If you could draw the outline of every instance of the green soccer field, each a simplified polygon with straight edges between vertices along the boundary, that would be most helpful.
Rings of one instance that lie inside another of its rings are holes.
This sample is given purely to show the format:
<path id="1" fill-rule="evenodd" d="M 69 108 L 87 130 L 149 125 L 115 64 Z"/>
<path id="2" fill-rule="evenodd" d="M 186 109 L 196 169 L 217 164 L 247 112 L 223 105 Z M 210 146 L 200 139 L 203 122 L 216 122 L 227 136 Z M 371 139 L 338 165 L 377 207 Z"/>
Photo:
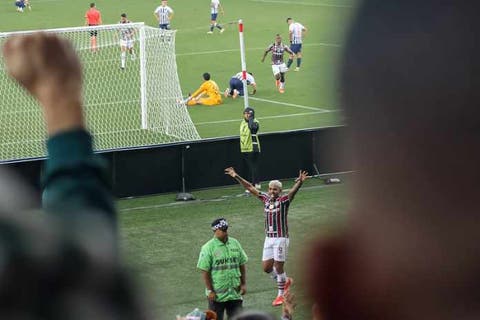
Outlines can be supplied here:
<path id="1" fill-rule="evenodd" d="M 262 310 L 280 315 L 280 308 L 273 308 L 271 304 L 276 295 L 276 287 L 270 278 L 262 272 L 261 259 L 264 238 L 263 227 L 263 205 L 257 199 L 244 195 L 241 186 L 229 187 L 193 192 L 198 201 L 184 203 L 174 202 L 174 194 L 126 200 L 121 200 L 118 205 L 120 210 L 122 246 L 125 250 L 125 255 L 134 267 L 134 272 L 146 287 L 156 313 L 163 316 L 159 319 L 174 319 L 176 314 L 185 314 L 197 307 L 206 309 L 206 300 L 200 272 L 195 269 L 201 246 L 213 236 L 209 225 L 215 218 L 224 217 L 230 222 L 229 235 L 238 239 L 249 257 L 247 268 L 247 292 L 244 302 L 245 308 Z M 304 252 L 309 249 L 308 242 L 313 236 L 335 231 L 335 226 L 341 225 L 349 205 L 345 200 L 345 185 L 325 185 L 319 179 L 312 179 L 307 181 L 298 193 L 290 208 L 289 217 L 290 247 L 286 270 L 289 276 L 295 279 L 294 291 L 298 302 L 295 319 L 304 320 L 311 319 L 309 301 L 305 298 L 303 272 L 306 263 L 303 259 Z M 286 181 L 285 188 L 289 188 L 293 182 Z"/>
<path id="2" fill-rule="evenodd" d="M 336 86 L 337 74 L 344 37 L 357 0 L 221 0 L 226 12 L 219 20 L 224 23 L 244 19 L 248 70 L 255 74 L 259 90 L 250 102 L 260 120 L 262 133 L 342 124 Z M 195 268 L 200 246 L 211 237 L 210 222 L 221 215 L 231 222 L 230 235 L 239 239 L 250 258 L 247 271 L 248 292 L 245 298 L 245 307 L 259 309 L 279 314 L 279 309 L 270 307 L 276 291 L 273 283 L 261 270 L 261 253 L 263 241 L 261 204 L 253 198 L 244 196 L 240 186 L 193 192 L 199 201 L 184 203 L 173 203 L 174 194 L 119 201 L 122 248 L 136 275 L 144 284 L 158 319 L 174 319 L 176 314 L 184 314 L 196 307 L 205 308 L 206 304 L 200 274 Z M 227 87 L 229 78 L 240 70 L 239 40 L 236 26 L 228 23 L 224 34 L 207 35 L 209 20 L 209 0 L 170 0 L 169 5 L 176 11 L 172 27 L 177 30 L 176 53 L 180 83 L 183 93 L 193 92 L 201 83 L 201 73 L 209 71 L 223 90 Z M 332 228 L 343 220 L 348 205 L 345 201 L 345 191 L 342 185 L 326 186 L 319 180 L 309 180 L 300 191 L 291 207 L 290 216 L 291 244 L 287 270 L 297 281 L 295 288 L 299 305 L 295 319 L 310 319 L 309 304 L 303 297 L 301 278 L 303 263 L 300 257 L 309 246 L 304 243 L 313 233 L 332 232 Z M 1 1 L 0 6 L 0 32 L 21 30 L 79 26 L 84 24 L 83 17 L 90 1 L 66 0 L 31 0 L 33 11 L 20 14 L 16 12 L 12 1 Z M 286 93 L 282 95 L 276 91 L 268 60 L 262 64 L 260 60 L 264 50 L 277 32 L 287 37 L 286 17 L 292 17 L 310 29 L 304 45 L 304 58 L 301 72 L 288 72 Z M 24 110 L 21 103 L 14 105 L 6 105 L 8 94 L 2 91 L 0 103 L 0 148 L 16 149 L 12 142 L 5 139 L 7 132 L 21 142 L 28 152 L 43 152 L 40 141 L 43 137 L 43 125 L 38 121 L 32 123 L 31 114 L 40 120 L 40 110 Z M 215 107 L 196 106 L 188 109 L 201 138 L 237 135 L 244 102 L 237 100 L 225 100 L 223 105 Z M 144 0 L 128 0 L 116 1 L 98 0 L 96 5 L 101 10 L 105 24 L 117 23 L 120 13 L 126 12 L 132 21 L 144 21 L 147 25 L 156 26 L 153 11 L 160 1 Z M 139 123 L 140 113 L 126 102 L 103 109 L 88 109 L 87 116 L 89 123 L 98 121 L 103 127 L 129 120 Z M 121 139 L 133 143 L 153 143 L 162 139 L 151 132 L 149 138 L 138 132 L 138 127 L 121 133 L 111 128 L 105 128 L 113 135 L 97 137 L 97 144 L 107 147 L 110 139 Z M 139 78 L 130 77 L 105 88 L 113 98 L 116 90 L 128 91 Z M 110 61 L 102 67 L 112 67 L 112 73 L 120 73 L 117 67 L 118 61 Z M 131 111 L 118 113 L 118 109 Z"/>
<path id="3" fill-rule="evenodd" d="M 262 124 L 260 133 L 336 125 L 343 123 L 336 90 L 337 74 L 344 35 L 355 8 L 356 0 L 333 0 L 329 1 L 307 0 L 296 2 L 281 0 L 222 0 L 226 13 L 218 19 L 227 28 L 224 33 L 207 34 L 209 22 L 209 0 L 191 0 L 177 1 L 173 0 L 168 3 L 176 12 L 171 26 L 177 30 L 176 55 L 181 88 L 184 95 L 195 90 L 201 83 L 201 74 L 209 71 L 222 90 L 227 87 L 230 77 L 240 70 L 239 38 L 236 25 L 230 23 L 242 18 L 245 24 L 246 57 L 248 70 L 254 73 L 259 88 L 257 94 L 251 98 L 250 103 L 256 110 L 256 115 Z M 0 32 L 78 26 L 83 25 L 85 12 L 90 2 L 66 0 L 31 0 L 33 10 L 22 13 L 16 12 L 12 1 L 5 1 L 0 4 Z M 42 153 L 43 128 L 39 122 L 39 110 L 22 110 L 22 101 L 12 104 L 13 98 L 5 99 L 15 93 L 3 92 L 0 104 L 0 129 L 2 149 L 11 149 L 27 156 L 37 156 Z M 127 146 L 161 143 L 162 139 L 153 132 L 139 131 L 139 107 L 114 100 L 107 109 L 87 109 L 87 116 L 90 123 L 98 122 L 105 132 L 97 138 L 97 147 L 104 149 L 111 148 L 110 141 L 125 141 Z M 292 17 L 310 29 L 304 42 L 304 56 L 301 72 L 287 72 L 286 93 L 281 95 L 275 88 L 268 57 L 263 65 L 260 61 L 264 49 L 272 42 L 275 34 L 280 33 L 286 41 L 288 37 L 287 17 Z M 243 101 L 227 99 L 223 105 L 215 107 L 196 106 L 189 108 L 190 115 L 201 138 L 238 135 L 238 124 L 243 107 Z M 142 21 L 151 26 L 157 26 L 153 11 L 160 1 L 146 1 L 125 0 L 120 3 L 98 0 L 96 5 L 102 12 L 104 25 L 118 23 L 120 13 L 125 12 L 132 21 Z M 116 79 L 120 53 L 114 52 L 109 56 L 118 58 L 95 67 L 99 69 L 110 68 L 114 81 L 108 81 L 98 89 L 112 93 L 138 89 L 138 78 L 134 75 Z M 117 45 L 111 50 L 119 50 Z M 114 89 L 113 82 L 118 82 Z"/>

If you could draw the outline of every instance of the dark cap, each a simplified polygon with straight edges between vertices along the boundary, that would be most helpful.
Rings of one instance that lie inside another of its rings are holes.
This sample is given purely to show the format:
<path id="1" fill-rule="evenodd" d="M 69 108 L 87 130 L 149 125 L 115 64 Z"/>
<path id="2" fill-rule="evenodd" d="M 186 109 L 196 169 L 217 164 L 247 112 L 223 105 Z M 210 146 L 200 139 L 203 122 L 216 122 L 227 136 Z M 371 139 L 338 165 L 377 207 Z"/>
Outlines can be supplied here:
<path id="1" fill-rule="evenodd" d="M 121 16 L 121 17 L 125 17 L 126 18 L 127 17 L 126 13 L 122 13 Z"/>
<path id="2" fill-rule="evenodd" d="M 226 231 L 228 228 L 228 223 L 226 219 L 224 218 L 220 218 L 216 219 L 212 222 L 211 227 L 213 231 L 217 231 L 215 230 L 220 229 L 223 231 Z"/>
<path id="3" fill-rule="evenodd" d="M 252 116 L 254 117 L 255 111 L 252 107 L 248 107 L 244 109 L 243 113 L 248 113 Z"/>

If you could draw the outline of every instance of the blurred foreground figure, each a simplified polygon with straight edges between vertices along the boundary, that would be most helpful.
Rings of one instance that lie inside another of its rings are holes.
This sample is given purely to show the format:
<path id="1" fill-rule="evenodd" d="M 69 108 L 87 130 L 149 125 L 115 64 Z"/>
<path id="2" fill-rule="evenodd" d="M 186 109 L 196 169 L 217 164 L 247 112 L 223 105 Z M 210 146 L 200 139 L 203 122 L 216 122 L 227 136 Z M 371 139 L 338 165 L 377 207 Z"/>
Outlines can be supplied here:
<path id="1" fill-rule="evenodd" d="M 352 157 L 356 169 L 350 218 L 344 230 L 334 238 L 320 239 L 308 262 L 314 299 L 325 320 L 375 319 L 388 320 L 432 319 L 439 320 L 480 319 L 480 215 L 479 186 L 480 168 L 479 48 L 478 35 L 480 24 L 473 1 L 364 1 L 360 8 L 345 48 L 341 91 L 349 126 Z"/>
<path id="2" fill-rule="evenodd" d="M 8 190 L 9 194 L 2 192 L 0 196 L 0 319 L 7 319 L 149 319 L 137 292 L 118 261 L 116 242 L 116 218 L 111 194 L 106 182 L 104 165 L 92 153 L 92 137 L 85 129 L 81 99 L 82 75 L 80 63 L 70 44 L 53 35 L 37 34 L 10 38 L 2 48 L 8 73 L 39 101 L 42 107 L 48 136 L 47 146 L 49 157 L 44 172 L 43 213 L 22 212 L 16 204 L 28 202 L 29 195 L 23 190 L 11 191 L 15 186 L 2 180 L 0 190 Z"/>

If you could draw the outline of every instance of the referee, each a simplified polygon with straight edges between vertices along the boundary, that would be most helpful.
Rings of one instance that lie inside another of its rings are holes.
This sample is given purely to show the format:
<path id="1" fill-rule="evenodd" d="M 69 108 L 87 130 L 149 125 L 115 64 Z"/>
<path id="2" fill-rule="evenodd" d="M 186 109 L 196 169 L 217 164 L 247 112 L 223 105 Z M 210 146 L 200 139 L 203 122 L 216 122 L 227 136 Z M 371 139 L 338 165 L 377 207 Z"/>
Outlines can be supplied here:
<path id="1" fill-rule="evenodd" d="M 85 25 L 90 26 L 97 26 L 102 24 L 101 14 L 100 12 L 96 7 L 95 3 L 90 3 L 90 8 L 86 11 L 85 16 Z M 97 50 L 97 44 L 96 40 L 97 36 L 97 30 L 94 30 L 90 31 L 90 36 L 91 50 L 94 52 L 98 51 Z"/>

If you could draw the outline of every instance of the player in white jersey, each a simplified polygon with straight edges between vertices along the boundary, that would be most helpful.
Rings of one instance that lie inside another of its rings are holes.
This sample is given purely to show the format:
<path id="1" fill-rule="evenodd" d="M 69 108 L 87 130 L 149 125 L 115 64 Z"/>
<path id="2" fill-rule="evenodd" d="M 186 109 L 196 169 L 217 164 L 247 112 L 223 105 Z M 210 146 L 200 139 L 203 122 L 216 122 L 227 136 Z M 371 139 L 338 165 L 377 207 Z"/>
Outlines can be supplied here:
<path id="1" fill-rule="evenodd" d="M 234 99 L 238 97 L 239 96 L 243 96 L 244 94 L 243 80 L 243 76 L 242 72 L 240 72 L 231 77 L 231 78 L 229 82 L 229 88 L 225 89 L 224 96 L 227 97 L 231 96 Z M 246 79 L 247 85 L 251 85 L 253 88 L 252 94 L 253 96 L 256 92 L 257 88 L 255 80 L 252 73 L 248 72 L 250 73 L 246 73 Z"/>
<path id="2" fill-rule="evenodd" d="M 135 56 L 133 48 L 134 42 L 134 28 L 127 28 L 122 28 L 119 32 L 121 52 L 121 69 L 124 70 L 126 62 L 126 56 L 127 50 L 131 56 L 131 60 L 135 60 Z M 127 19 L 127 15 L 124 13 L 121 14 L 121 19 L 118 24 L 127 24 L 132 22 Z"/>
<path id="3" fill-rule="evenodd" d="M 291 64 L 292 64 L 295 57 L 297 58 L 297 65 L 294 71 L 299 71 L 302 59 L 302 47 L 303 37 L 307 34 L 308 29 L 300 23 L 295 21 L 291 18 L 287 18 L 287 23 L 289 26 L 289 32 L 290 48 L 294 53 L 294 55 L 291 55 L 287 63 L 287 67 L 290 68 Z"/>
<path id="4" fill-rule="evenodd" d="M 211 17 L 210 30 L 206 33 L 211 34 L 213 34 L 213 31 L 216 26 L 220 31 L 220 33 L 223 33 L 225 29 L 219 24 L 217 22 L 218 13 L 221 12 L 223 16 L 224 14 L 224 10 L 221 4 L 220 5 L 220 0 L 211 0 L 211 6 L 210 4 L 211 10 Z"/>
<path id="5" fill-rule="evenodd" d="M 168 1 L 166 0 L 162 0 L 162 2 L 160 6 L 156 8 L 154 12 L 159 24 L 159 28 L 162 29 L 169 30 L 171 21 L 173 18 L 174 12 L 172 8 L 171 8 L 167 5 Z"/>

